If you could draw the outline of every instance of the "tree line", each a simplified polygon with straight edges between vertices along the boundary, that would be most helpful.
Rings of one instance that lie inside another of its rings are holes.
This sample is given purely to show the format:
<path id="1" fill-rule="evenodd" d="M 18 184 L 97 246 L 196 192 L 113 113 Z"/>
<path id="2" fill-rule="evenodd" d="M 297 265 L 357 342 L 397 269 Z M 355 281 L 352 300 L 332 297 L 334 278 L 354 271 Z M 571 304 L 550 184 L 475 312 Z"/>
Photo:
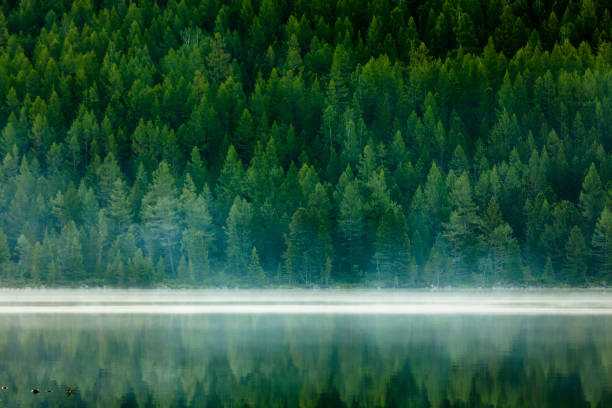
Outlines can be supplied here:
<path id="1" fill-rule="evenodd" d="M 600 285 L 612 281 L 612 21 L 606 1 L 408 0 L 279 1 L 265 0 L 199 1 L 1 0 L 0 9 L 0 281 L 5 285 L 78 285 L 149 286 L 158 285 L 233 286 L 366 284 L 392 286 L 489 285 Z"/>

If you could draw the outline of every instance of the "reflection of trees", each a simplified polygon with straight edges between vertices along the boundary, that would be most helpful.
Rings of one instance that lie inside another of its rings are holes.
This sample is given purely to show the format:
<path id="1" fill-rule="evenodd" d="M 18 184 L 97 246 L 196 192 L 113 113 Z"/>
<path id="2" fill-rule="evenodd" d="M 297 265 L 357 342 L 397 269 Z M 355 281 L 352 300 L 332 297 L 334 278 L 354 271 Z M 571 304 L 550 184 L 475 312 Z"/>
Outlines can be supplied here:
<path id="1" fill-rule="evenodd" d="M 571 373 L 567 375 L 557 375 L 549 378 L 548 405 L 551 408 L 589 408 L 590 404 L 585 400 L 580 377 L 577 373 Z"/>
<path id="2" fill-rule="evenodd" d="M 389 407 L 397 408 L 404 407 L 427 408 L 431 406 L 425 389 L 422 389 L 418 386 L 411 370 L 408 359 L 404 364 L 401 370 L 393 374 L 389 379 L 386 392 L 385 405 Z"/>
<path id="3" fill-rule="evenodd" d="M 0 406 L 21 406 L 216 407 L 429 407 L 434 408 L 485 407 L 611 407 L 612 350 L 610 346 L 609 321 L 594 321 L 589 318 L 433 317 L 249 316 L 47 316 L 10 317 L 0 317 L 0 383 L 9 385 L 11 392 L 0 392 Z M 27 392 L 33 386 L 53 388 L 56 392 L 35 398 Z M 63 391 L 69 386 L 79 389 L 76 395 L 67 398 Z"/>
<path id="4" fill-rule="evenodd" d="M 603 394 L 596 408 L 600 408 L 611 407 L 612 405 L 612 389 L 610 389 Z"/>

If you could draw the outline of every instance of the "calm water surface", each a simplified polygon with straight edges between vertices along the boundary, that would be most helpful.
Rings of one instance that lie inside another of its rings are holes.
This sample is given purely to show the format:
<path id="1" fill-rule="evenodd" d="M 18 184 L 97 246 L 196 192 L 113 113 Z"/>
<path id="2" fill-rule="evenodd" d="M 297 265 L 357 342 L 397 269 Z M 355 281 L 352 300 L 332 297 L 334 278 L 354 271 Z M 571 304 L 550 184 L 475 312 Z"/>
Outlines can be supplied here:
<path id="1" fill-rule="evenodd" d="M 612 294 L 608 292 L 506 292 L 500 291 L 471 293 L 296 291 L 283 292 L 207 291 L 6 291 L 0 291 L 0 384 L 9 388 L 0 392 L 0 406 L 199 407 L 612 407 Z M 32 387 L 42 390 L 40 394 L 31 394 Z M 75 389 L 73 396 L 65 393 L 69 387 Z"/>

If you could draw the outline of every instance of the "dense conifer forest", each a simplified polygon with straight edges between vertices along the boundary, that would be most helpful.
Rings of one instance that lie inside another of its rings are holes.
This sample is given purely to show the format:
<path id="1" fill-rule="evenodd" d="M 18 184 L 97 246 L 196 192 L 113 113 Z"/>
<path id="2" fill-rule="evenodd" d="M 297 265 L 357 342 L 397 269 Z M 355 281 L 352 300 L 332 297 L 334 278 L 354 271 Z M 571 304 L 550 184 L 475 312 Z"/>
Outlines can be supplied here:
<path id="1" fill-rule="evenodd" d="M 410 287 L 457 285 L 601 285 L 612 280 L 612 17 L 606 0 L 427 0 L 169 0 L 0 0 L 0 283 L 4 285 L 220 286 L 315 285 L 376 285 Z"/>

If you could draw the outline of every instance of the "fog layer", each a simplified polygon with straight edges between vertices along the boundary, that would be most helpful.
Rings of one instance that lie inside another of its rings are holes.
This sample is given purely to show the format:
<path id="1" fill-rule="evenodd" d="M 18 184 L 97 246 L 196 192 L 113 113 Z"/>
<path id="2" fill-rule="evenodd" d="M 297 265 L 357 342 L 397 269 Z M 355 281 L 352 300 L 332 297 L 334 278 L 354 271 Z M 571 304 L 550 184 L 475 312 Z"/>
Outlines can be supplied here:
<path id="1" fill-rule="evenodd" d="M 72 314 L 85 313 L 116 314 L 320 314 L 511 314 L 601 314 L 612 315 L 612 293 L 604 290 L 546 290 L 532 291 L 510 290 L 453 291 L 336 290 L 156 290 L 96 290 L 77 289 L 73 290 L 0 290 L 0 314 L 35 313 L 53 313 Z"/>

